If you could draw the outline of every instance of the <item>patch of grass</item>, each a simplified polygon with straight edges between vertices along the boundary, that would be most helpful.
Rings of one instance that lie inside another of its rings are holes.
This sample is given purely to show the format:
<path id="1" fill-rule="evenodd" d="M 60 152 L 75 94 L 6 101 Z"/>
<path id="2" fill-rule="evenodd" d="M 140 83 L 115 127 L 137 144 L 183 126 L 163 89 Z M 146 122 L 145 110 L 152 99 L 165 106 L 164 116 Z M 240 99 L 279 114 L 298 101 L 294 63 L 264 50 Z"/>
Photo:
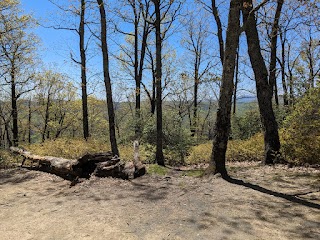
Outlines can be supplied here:
<path id="1" fill-rule="evenodd" d="M 160 166 L 156 164 L 151 164 L 147 166 L 147 172 L 152 175 L 156 175 L 165 176 L 168 172 L 168 168 L 161 166 Z"/>

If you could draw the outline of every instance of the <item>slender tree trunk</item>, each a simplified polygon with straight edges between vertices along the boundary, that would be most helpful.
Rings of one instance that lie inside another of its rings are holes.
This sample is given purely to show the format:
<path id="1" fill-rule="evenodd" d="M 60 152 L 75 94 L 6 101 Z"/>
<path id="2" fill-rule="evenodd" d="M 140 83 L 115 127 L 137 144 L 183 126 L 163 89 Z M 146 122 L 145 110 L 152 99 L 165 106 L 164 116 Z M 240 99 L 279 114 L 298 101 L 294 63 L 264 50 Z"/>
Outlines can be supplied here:
<path id="1" fill-rule="evenodd" d="M 31 97 L 28 102 L 28 111 L 29 109 L 28 114 L 28 143 L 31 144 L 31 139 L 32 131 L 31 127 L 32 111 L 32 102 Z"/>
<path id="2" fill-rule="evenodd" d="M 279 102 L 278 91 L 278 87 L 276 81 L 274 87 L 274 91 L 275 103 L 278 108 L 279 106 Z"/>
<path id="3" fill-rule="evenodd" d="M 308 48 L 306 52 L 308 64 L 309 70 L 309 80 L 307 84 L 307 90 L 308 90 L 315 87 L 315 76 L 316 76 L 314 72 L 314 59 L 312 55 L 312 46 L 313 40 L 312 35 L 313 34 L 309 33 L 309 43 Z"/>
<path id="4" fill-rule="evenodd" d="M 162 122 L 162 49 L 161 26 L 161 19 L 160 4 L 160 0 L 154 0 L 155 11 L 156 17 L 155 23 L 156 39 L 156 114 L 157 130 L 156 143 L 157 141 L 156 148 L 156 162 L 160 165 L 164 166 L 165 165 L 164 161 L 163 148 L 163 134 L 162 129 L 163 131 Z"/>
<path id="5" fill-rule="evenodd" d="M 153 75 L 152 90 L 152 96 L 150 101 L 151 107 L 151 114 L 153 115 L 155 113 L 156 107 L 156 76 L 155 78 L 156 73 L 154 71 Z"/>
<path id="6" fill-rule="evenodd" d="M 151 59 L 150 59 L 152 75 L 152 94 L 151 92 L 149 99 L 150 97 L 150 102 L 151 112 L 152 116 L 155 112 L 156 108 L 156 75 L 157 75 L 153 57 L 149 49 L 149 55 Z"/>
<path id="7" fill-rule="evenodd" d="M 196 60 L 194 66 L 194 91 L 193 110 L 193 123 L 191 127 L 191 136 L 195 136 L 197 131 L 198 123 L 198 102 L 198 96 L 199 78 L 199 56 L 197 52 L 196 54 Z"/>
<path id="8" fill-rule="evenodd" d="M 265 153 L 264 164 L 273 164 L 279 152 L 280 148 L 280 144 L 278 132 L 278 126 L 275 117 L 272 105 L 272 101 L 273 89 L 274 84 L 268 81 L 268 72 L 263 58 L 261 53 L 260 42 L 257 29 L 257 24 L 255 14 L 251 12 L 253 8 L 252 0 L 243 0 L 243 14 L 248 47 L 248 51 L 252 67 L 254 72 L 256 83 L 258 103 L 259 105 L 261 119 L 264 132 Z"/>
<path id="9" fill-rule="evenodd" d="M 111 147 L 113 155 L 118 155 L 119 157 L 119 152 L 116 139 L 115 122 L 114 105 L 113 107 L 112 91 L 110 75 L 109 70 L 109 62 L 108 49 L 106 36 L 107 34 L 107 30 L 106 17 L 104 5 L 103 0 L 97 0 L 97 1 L 99 8 L 100 13 L 101 35 L 101 46 L 103 57 L 103 61 L 104 81 L 106 90 L 107 104 L 108 109 L 109 127 L 110 139 Z"/>
<path id="10" fill-rule="evenodd" d="M 83 135 L 85 140 L 86 140 L 90 137 L 89 130 L 88 109 L 87 85 L 86 68 L 86 60 L 85 39 L 85 18 L 86 2 L 85 0 L 81 0 L 81 8 L 80 19 L 79 32 L 80 42 L 79 49 L 80 47 L 81 67 L 81 77 L 82 85 L 81 83 L 82 97 L 82 104 L 83 124 Z"/>
<path id="11" fill-rule="evenodd" d="M 230 124 L 232 102 L 232 98 L 234 83 L 234 74 L 236 62 L 236 58 L 237 50 L 239 43 L 240 21 L 240 0 L 230 0 L 230 7 L 228 19 L 228 26 L 226 36 L 226 42 L 225 55 L 223 67 L 222 81 L 220 90 L 220 94 L 218 104 L 218 108 L 215 126 L 213 141 L 213 145 L 211 159 L 209 168 L 207 170 L 208 172 L 219 173 L 224 177 L 228 176 L 225 164 L 226 158 L 226 153 L 231 123 Z"/>
<path id="12" fill-rule="evenodd" d="M 271 54 L 270 58 L 269 75 L 269 83 L 270 85 L 273 89 L 272 94 L 274 91 L 276 104 L 278 107 L 279 103 L 278 98 L 277 84 L 276 77 L 276 73 L 277 45 L 278 36 L 279 28 L 279 22 L 281 11 L 284 1 L 285 0 L 277 0 L 277 6 L 273 23 L 271 35 Z"/>
<path id="13" fill-rule="evenodd" d="M 224 54 L 225 49 L 224 48 L 223 31 L 221 22 L 220 18 L 216 4 L 216 1 L 214 0 L 211 1 L 212 5 L 212 12 L 214 16 L 216 22 L 217 28 L 217 34 L 219 43 L 219 47 L 220 59 L 223 66 L 224 60 Z"/>
<path id="14" fill-rule="evenodd" d="M 237 92 L 238 84 L 239 78 L 238 80 L 239 74 L 239 47 L 238 47 L 236 55 L 236 59 L 235 74 L 234 92 L 233 99 L 233 114 L 236 114 L 237 98 Z"/>
<path id="15" fill-rule="evenodd" d="M 135 105 L 136 113 L 136 122 L 135 131 L 136 139 L 140 139 L 141 135 L 141 85 L 143 70 L 145 55 L 146 54 L 147 40 L 149 33 L 149 27 L 148 22 L 144 21 L 142 36 L 140 55 L 140 60 L 139 57 L 139 51 L 138 47 L 139 39 L 139 22 L 140 16 L 136 8 L 136 1 L 134 0 L 132 4 L 134 7 L 134 12 L 135 18 L 134 22 L 135 34 L 135 59 L 134 63 L 136 88 L 136 107 Z"/>
<path id="16" fill-rule="evenodd" d="M 48 124 L 50 115 L 50 110 L 51 100 L 50 95 L 51 97 L 51 87 L 53 86 L 50 86 L 48 90 L 48 94 L 46 104 L 45 114 L 44 125 L 42 133 L 42 142 L 44 142 L 46 137 L 46 133 L 47 134 L 47 138 L 49 138 Z"/>
<path id="17" fill-rule="evenodd" d="M 12 140 L 11 140 L 10 136 L 10 132 L 9 128 L 10 130 L 9 124 L 8 122 L 4 120 L 5 127 L 5 131 L 7 142 L 9 147 L 12 146 L 13 146 Z"/>
<path id="18" fill-rule="evenodd" d="M 3 128 L 2 117 L 0 117 L 0 148 L 4 148 L 4 133 Z M 1 110 L 1 105 L 0 107 Z M 0 103 L 1 104 L 1 101 Z"/>
<path id="19" fill-rule="evenodd" d="M 12 107 L 11 111 L 13 123 L 12 127 L 13 141 L 13 143 L 12 141 L 14 147 L 18 146 L 19 141 L 18 122 L 18 117 L 17 98 L 16 90 L 15 73 L 15 67 L 13 62 L 11 72 L 11 107 Z"/>
<path id="20" fill-rule="evenodd" d="M 139 33 L 138 29 L 139 25 L 139 18 L 136 7 L 136 3 L 135 0 L 132 3 L 134 15 L 134 74 L 136 86 L 135 87 L 135 95 L 136 99 L 135 104 L 135 136 L 136 140 L 139 140 L 141 133 L 141 125 L 140 127 L 141 121 L 140 122 L 141 115 L 140 109 L 141 107 L 141 81 L 139 77 L 139 59 L 138 55 L 139 51 L 138 47 L 139 37 Z"/>
<path id="21" fill-rule="evenodd" d="M 285 65 L 285 40 L 282 32 L 280 32 L 281 50 L 281 64 L 280 62 L 281 68 L 281 79 L 283 91 L 283 102 L 284 106 L 288 106 L 289 105 L 288 96 L 288 92 L 286 80 Z"/>

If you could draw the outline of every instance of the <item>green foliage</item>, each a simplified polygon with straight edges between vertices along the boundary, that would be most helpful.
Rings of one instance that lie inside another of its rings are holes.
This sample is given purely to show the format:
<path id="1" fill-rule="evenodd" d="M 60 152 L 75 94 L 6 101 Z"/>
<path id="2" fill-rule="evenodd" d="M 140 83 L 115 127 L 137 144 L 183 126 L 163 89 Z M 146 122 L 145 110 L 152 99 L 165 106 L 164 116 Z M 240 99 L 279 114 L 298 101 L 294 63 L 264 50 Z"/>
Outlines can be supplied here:
<path id="1" fill-rule="evenodd" d="M 281 132 L 282 138 L 282 147 L 284 155 L 288 161 L 291 161 L 300 164 L 300 163 L 319 164 L 320 162 L 320 91 L 320 87 L 318 87 L 308 91 L 298 102 L 295 106 L 291 114 L 286 118 L 283 128 Z"/>
<path id="2" fill-rule="evenodd" d="M 178 115 L 171 111 L 169 111 L 164 114 L 163 125 L 163 141 L 165 158 L 170 165 L 185 164 L 185 159 L 188 154 L 188 152 L 193 143 L 193 139 L 192 138 L 189 130 L 185 128 L 181 119 Z M 155 118 L 152 118 L 152 121 L 149 121 L 144 127 L 143 131 L 142 142 L 147 144 L 147 149 L 151 151 L 149 155 L 150 157 L 154 156 L 155 147 L 156 143 L 156 129 Z"/>
<path id="3" fill-rule="evenodd" d="M 264 156 L 264 144 L 263 135 L 262 133 L 258 133 L 256 134 L 250 138 L 245 140 L 235 140 L 229 141 L 227 152 L 226 157 L 227 155 L 227 160 L 232 161 L 262 161 Z"/>
<path id="4" fill-rule="evenodd" d="M 259 133 L 248 139 L 244 140 L 233 140 L 229 141 L 227 150 L 226 157 L 228 161 L 262 161 L 264 156 L 264 149 L 263 134 Z M 212 142 L 209 142 L 201 144 L 192 147 L 185 163 L 190 164 L 209 163 L 211 155 L 212 147 Z"/>
<path id="5" fill-rule="evenodd" d="M 260 132 L 262 132 L 262 127 L 260 115 L 259 111 L 258 106 L 251 103 L 241 106 L 245 109 L 239 114 L 232 116 L 231 137 L 236 140 L 241 139 L 243 140 L 248 139 Z M 274 107 L 274 111 L 275 115 L 279 128 L 281 127 L 285 118 L 288 113 L 288 109 L 282 106 Z"/>
<path id="6" fill-rule="evenodd" d="M 186 162 L 187 164 L 191 164 L 208 163 L 210 160 L 210 158 L 212 150 L 212 142 L 206 142 L 208 143 L 203 143 L 198 145 L 192 146 L 187 157 Z"/>
<path id="7" fill-rule="evenodd" d="M 104 141 L 91 138 L 87 141 L 80 139 L 75 139 L 59 138 L 55 140 L 46 140 L 45 142 L 24 146 L 34 154 L 45 156 L 53 156 L 66 158 L 71 159 L 76 159 L 88 153 L 95 153 L 99 152 L 110 151 L 110 146 L 109 142 Z M 126 145 L 119 145 L 119 151 L 121 155 L 121 159 L 125 161 L 132 161 L 134 153 L 132 144 L 128 144 Z M 140 160 L 143 162 L 147 162 L 148 156 L 144 146 L 140 146 Z"/>
<path id="8" fill-rule="evenodd" d="M 92 139 L 86 141 L 82 139 L 75 139 L 59 138 L 55 140 L 47 140 L 43 143 L 33 144 L 25 147 L 30 151 L 35 154 L 42 155 L 46 155 L 66 158 L 71 159 L 75 159 L 80 157 L 85 154 L 90 153 L 101 152 L 110 150 L 110 144 L 106 142 Z"/>
<path id="9" fill-rule="evenodd" d="M 6 168 L 14 166 L 18 164 L 21 164 L 22 160 L 21 157 L 17 156 L 18 155 L 14 155 L 8 150 L 0 149 L 0 168 Z"/>
<path id="10" fill-rule="evenodd" d="M 258 110 L 259 109 L 252 109 L 244 112 L 244 114 L 240 115 L 233 115 L 232 120 L 232 127 L 231 132 L 233 140 L 234 139 L 240 139 L 245 140 L 243 139 L 248 139 L 254 135 L 259 132 L 261 132 L 261 125 L 260 114 Z"/>
<path id="11" fill-rule="evenodd" d="M 160 166 L 157 164 L 151 164 L 147 166 L 147 172 L 152 175 L 156 175 L 165 176 L 168 172 L 168 168 L 161 166 Z"/>

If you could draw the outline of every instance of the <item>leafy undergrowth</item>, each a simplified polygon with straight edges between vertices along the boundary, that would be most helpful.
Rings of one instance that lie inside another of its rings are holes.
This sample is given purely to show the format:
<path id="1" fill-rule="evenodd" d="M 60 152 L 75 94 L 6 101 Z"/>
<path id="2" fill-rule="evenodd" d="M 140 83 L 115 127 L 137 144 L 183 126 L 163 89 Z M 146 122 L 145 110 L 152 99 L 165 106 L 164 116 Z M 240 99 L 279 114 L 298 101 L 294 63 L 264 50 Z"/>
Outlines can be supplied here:
<path id="1" fill-rule="evenodd" d="M 318 88 L 312 89 L 304 95 L 294 107 L 294 110 L 286 118 L 283 129 L 280 131 L 282 139 L 282 146 L 283 152 L 287 160 L 296 164 L 320 164 L 320 97 L 319 99 L 320 91 L 320 87 L 316 87 Z"/>
<path id="2" fill-rule="evenodd" d="M 42 143 L 33 144 L 24 146 L 27 150 L 32 152 L 34 154 L 45 156 L 52 156 L 65 158 L 70 159 L 76 159 L 88 153 L 93 153 L 110 151 L 110 145 L 108 142 L 99 140 L 91 139 L 87 141 L 80 139 L 62 139 L 50 140 L 46 141 Z M 131 161 L 133 158 L 133 145 L 118 145 L 119 150 L 121 159 L 125 161 Z M 141 161 L 145 162 L 148 156 L 142 146 L 140 149 L 140 155 Z"/>
<path id="3" fill-rule="evenodd" d="M 245 140 L 233 140 L 229 141 L 226 155 L 228 161 L 262 161 L 264 156 L 263 147 L 263 137 L 262 133 L 258 133 L 249 139 Z M 209 163 L 212 149 L 212 142 L 208 142 L 206 143 L 197 145 L 192 147 L 189 155 L 185 163 L 190 164 Z"/>
<path id="4" fill-rule="evenodd" d="M 246 140 L 233 140 L 229 142 L 227 153 L 227 159 L 230 161 L 262 161 L 264 156 L 263 134 L 262 133 L 258 133 Z"/>
<path id="5" fill-rule="evenodd" d="M 12 154 L 7 150 L 0 149 L 0 168 L 8 168 L 17 166 L 17 164 L 21 164 L 22 158 L 18 156 Z"/>

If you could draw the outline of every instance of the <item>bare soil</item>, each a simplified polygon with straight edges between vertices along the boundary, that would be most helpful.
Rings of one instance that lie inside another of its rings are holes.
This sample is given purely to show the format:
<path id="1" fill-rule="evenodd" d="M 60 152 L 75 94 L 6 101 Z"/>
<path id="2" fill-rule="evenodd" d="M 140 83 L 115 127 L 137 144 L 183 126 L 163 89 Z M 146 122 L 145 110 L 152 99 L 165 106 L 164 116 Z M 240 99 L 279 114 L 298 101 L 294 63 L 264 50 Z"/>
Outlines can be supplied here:
<path id="1" fill-rule="evenodd" d="M 181 171 L 172 170 L 165 176 L 147 175 L 131 181 L 108 178 L 90 178 L 70 188 L 70 182 L 51 174 L 18 168 L 4 170 L 0 170 L 0 239 L 10 240 L 45 239 L 95 239 L 149 239 L 269 239 L 320 239 L 320 170 L 309 168 L 288 168 L 284 166 L 262 167 L 255 163 L 233 163 L 228 167 L 233 180 L 227 181 L 217 177 L 202 178 L 188 177 L 188 168 Z"/>

